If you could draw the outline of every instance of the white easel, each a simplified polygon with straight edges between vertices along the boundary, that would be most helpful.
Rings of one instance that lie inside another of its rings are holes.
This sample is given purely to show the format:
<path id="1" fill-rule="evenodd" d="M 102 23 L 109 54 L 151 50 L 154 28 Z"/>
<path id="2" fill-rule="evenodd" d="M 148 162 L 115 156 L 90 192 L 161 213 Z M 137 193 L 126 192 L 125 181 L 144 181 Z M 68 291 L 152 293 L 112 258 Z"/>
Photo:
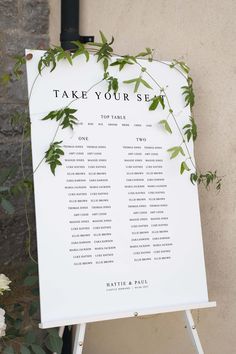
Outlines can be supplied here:
<path id="1" fill-rule="evenodd" d="M 197 331 L 191 312 L 191 310 L 184 310 L 184 318 L 186 326 L 187 329 L 192 342 L 196 352 L 196 354 L 204 354 L 204 352 L 198 335 Z M 82 354 L 84 342 L 85 333 L 86 327 L 86 323 L 80 323 L 82 324 L 75 325 L 75 332 L 73 350 L 73 354 Z M 65 326 L 59 328 L 59 336 L 62 337 L 63 335 Z M 134 315 L 137 317 L 138 315 L 139 314 Z"/>

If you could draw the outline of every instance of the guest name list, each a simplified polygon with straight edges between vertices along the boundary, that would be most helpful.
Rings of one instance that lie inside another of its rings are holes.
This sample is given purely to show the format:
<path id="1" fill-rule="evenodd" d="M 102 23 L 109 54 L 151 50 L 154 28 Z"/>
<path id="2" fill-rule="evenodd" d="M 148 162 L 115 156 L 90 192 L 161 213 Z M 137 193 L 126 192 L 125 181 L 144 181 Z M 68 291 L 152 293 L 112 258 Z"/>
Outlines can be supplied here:
<path id="1" fill-rule="evenodd" d="M 64 186 L 67 199 L 69 238 L 68 249 L 74 266 L 85 266 L 113 264 L 125 257 L 128 263 L 146 263 L 171 260 L 173 244 L 169 230 L 167 184 L 164 172 L 164 162 L 161 145 L 147 143 L 150 139 L 135 137 L 132 144 L 116 144 L 115 149 L 110 144 L 92 144 L 89 136 L 77 137 L 77 144 L 64 144 L 65 157 L 64 161 L 65 175 Z M 113 221 L 118 217 L 115 205 L 119 205 L 126 213 L 122 213 L 120 222 L 126 225 L 125 233 L 117 237 L 117 230 Z M 119 166 L 119 174 L 114 174 L 110 167 L 116 159 Z M 119 197 L 114 201 L 114 189 L 120 189 Z M 111 155 L 111 149 L 116 152 Z"/>

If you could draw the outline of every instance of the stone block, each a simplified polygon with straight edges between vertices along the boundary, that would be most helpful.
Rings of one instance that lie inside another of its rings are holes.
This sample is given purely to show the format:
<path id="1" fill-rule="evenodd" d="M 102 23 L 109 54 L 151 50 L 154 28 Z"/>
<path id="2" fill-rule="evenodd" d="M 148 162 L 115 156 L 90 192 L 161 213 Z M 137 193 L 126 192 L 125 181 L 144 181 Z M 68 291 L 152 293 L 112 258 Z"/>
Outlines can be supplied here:
<path id="1" fill-rule="evenodd" d="M 46 49 L 48 45 L 49 3 L 47 0 L 0 0 L 0 77 L 5 73 L 10 73 L 15 62 L 14 55 L 24 55 L 25 49 Z M 20 81 L 16 81 L 15 79 L 6 86 L 0 85 L 0 169 L 4 167 L 18 166 L 18 172 L 11 182 L 14 183 L 23 177 L 20 165 L 21 133 L 21 129 L 12 127 L 10 123 L 10 116 L 16 111 L 24 111 L 28 100 L 25 70 L 23 68 L 24 74 Z M 15 264 L 21 261 L 28 258 L 26 249 L 27 231 L 27 225 L 24 213 L 24 204 L 23 195 L 12 201 L 16 209 L 15 214 L 11 217 L 7 215 L 0 208 L 0 233 L 1 237 L 0 248 L 0 265 L 12 263 Z M 32 170 L 30 142 L 28 142 L 25 147 L 23 155 L 25 173 L 27 177 L 32 178 Z M 32 228 L 32 238 L 34 253 L 36 248 L 35 237 L 35 226 L 33 200 L 29 206 L 30 223 Z"/>
<path id="2" fill-rule="evenodd" d="M 15 28 L 18 27 L 19 20 L 18 13 L 18 1 L 14 0 L 1 0 L 0 3 L 0 31 L 3 30 L 11 28 Z"/>
<path id="3" fill-rule="evenodd" d="M 44 0 L 24 0 L 23 2 L 22 15 L 22 29 L 28 33 L 44 34 L 48 34 L 49 22 L 49 10 L 48 1 Z"/>
<path id="4" fill-rule="evenodd" d="M 5 56 L 10 57 L 8 56 L 12 57 L 16 55 L 24 55 L 25 51 L 25 49 L 46 49 L 48 45 L 48 37 L 43 35 L 33 35 L 27 34 L 12 30 L 8 30 L 10 31 L 5 32 L 2 40 L 5 43 L 1 46 L 4 46 L 5 50 Z"/>
<path id="5" fill-rule="evenodd" d="M 5 218 L 2 211 L 0 211 L 0 232 L 1 236 L 0 251 L 1 256 L 0 259 L 0 265 L 14 264 L 24 259 L 28 258 L 28 251 L 26 246 L 28 237 L 28 227 L 25 216 L 23 210 L 21 210 L 21 213 L 17 213 L 11 217 L 5 215 Z M 36 244 L 35 227 L 35 223 L 34 212 L 30 211 L 29 215 L 31 230 L 31 249 L 33 254 L 36 255 Z"/>

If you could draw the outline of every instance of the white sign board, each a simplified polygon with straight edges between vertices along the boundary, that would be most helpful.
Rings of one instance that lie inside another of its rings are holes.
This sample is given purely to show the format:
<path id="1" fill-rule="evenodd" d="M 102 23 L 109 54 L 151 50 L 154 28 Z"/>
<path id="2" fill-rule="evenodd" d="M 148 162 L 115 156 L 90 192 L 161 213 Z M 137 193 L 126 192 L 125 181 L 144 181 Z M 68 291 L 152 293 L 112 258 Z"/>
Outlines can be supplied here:
<path id="1" fill-rule="evenodd" d="M 67 61 L 60 61 L 52 73 L 46 68 L 35 82 L 38 73 L 37 65 L 43 51 L 29 51 L 34 56 L 27 64 L 28 83 L 32 132 L 33 167 L 36 171 L 34 175 L 40 286 L 41 317 L 42 327 L 48 327 L 132 316 L 137 313 L 146 314 L 209 306 L 206 281 L 197 188 L 190 183 L 188 174 L 180 175 L 179 170 L 181 158 L 171 160 L 166 149 L 181 144 L 181 138 L 170 120 L 174 133 L 169 135 L 158 122 L 167 117 L 168 109 L 164 111 L 160 108 L 152 112 L 148 110 L 150 98 L 159 91 L 149 77 L 145 77 L 154 90 L 141 86 L 138 93 L 133 93 L 133 85 L 122 84 L 123 80 L 132 79 L 140 75 L 140 66 L 130 65 L 118 74 L 117 66 L 109 70 L 112 75 L 120 78 L 120 87 L 118 93 L 107 92 L 107 83 L 101 80 L 103 76 L 102 65 L 92 56 L 87 64 L 83 58 L 76 59 L 71 67 Z M 185 107 L 180 87 L 186 84 L 184 77 L 178 72 L 158 62 L 139 61 L 165 88 L 181 127 L 189 120 L 189 109 Z M 57 129 L 59 123 L 51 120 L 41 121 L 50 111 L 64 108 L 73 100 L 70 107 L 77 109 L 78 123 L 74 129 Z M 43 162 L 37 167 L 57 132 L 55 141 L 61 141 L 65 154 L 62 159 L 62 165 L 56 169 L 56 177 L 51 173 L 49 165 Z M 189 149 L 193 153 L 191 143 Z"/>

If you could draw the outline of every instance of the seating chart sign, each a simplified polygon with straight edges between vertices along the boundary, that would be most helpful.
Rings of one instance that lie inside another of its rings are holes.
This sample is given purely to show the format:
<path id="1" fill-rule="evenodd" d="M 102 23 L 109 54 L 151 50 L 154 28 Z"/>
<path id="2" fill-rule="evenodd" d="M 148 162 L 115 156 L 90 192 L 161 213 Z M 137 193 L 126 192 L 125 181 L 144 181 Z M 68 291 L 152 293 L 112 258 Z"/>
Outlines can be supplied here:
<path id="1" fill-rule="evenodd" d="M 103 78 L 103 67 L 92 54 L 87 64 L 84 57 L 76 58 L 71 66 L 66 60 L 60 61 L 52 73 L 47 67 L 38 76 L 38 63 L 43 51 L 26 51 L 34 56 L 27 63 L 28 84 L 32 133 L 32 146 L 34 177 L 40 288 L 41 317 L 42 328 L 108 319 L 155 313 L 188 308 L 204 307 L 208 301 L 197 187 L 190 183 L 188 172 L 180 174 L 180 163 L 186 159 L 182 155 L 170 160 L 169 148 L 180 145 L 182 141 L 174 123 L 168 115 L 168 106 L 164 111 L 161 107 L 149 112 L 150 100 L 154 95 L 160 94 L 160 90 L 144 71 L 143 77 L 153 89 L 141 84 L 138 92 L 134 93 L 134 85 L 122 82 L 140 76 L 140 65 L 127 65 L 120 73 L 116 66 L 109 68 L 110 76 L 119 77 L 119 92 L 108 91 L 106 82 Z M 187 84 L 182 74 L 157 61 L 149 62 L 140 58 L 139 62 L 165 89 L 180 126 L 187 124 L 190 113 L 184 102 L 181 87 Z M 41 120 L 51 111 L 61 109 L 67 106 L 77 110 L 75 115 L 78 120 L 73 130 L 69 128 L 61 129 L 55 120 Z M 60 142 L 64 153 L 54 175 L 43 158 L 51 142 Z M 167 117 L 173 133 L 169 134 L 159 122 Z M 193 155 L 193 148 L 190 142 L 189 150 Z"/>

